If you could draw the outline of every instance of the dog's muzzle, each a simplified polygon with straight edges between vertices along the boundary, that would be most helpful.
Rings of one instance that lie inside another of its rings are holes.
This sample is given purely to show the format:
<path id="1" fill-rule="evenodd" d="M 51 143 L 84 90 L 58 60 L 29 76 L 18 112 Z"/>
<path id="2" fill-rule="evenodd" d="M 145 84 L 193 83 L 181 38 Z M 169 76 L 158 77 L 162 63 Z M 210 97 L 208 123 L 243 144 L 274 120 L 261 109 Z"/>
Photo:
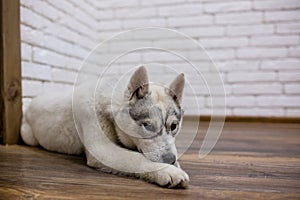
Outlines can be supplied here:
<path id="1" fill-rule="evenodd" d="M 162 157 L 163 162 L 165 163 L 174 165 L 175 164 L 177 159 L 176 157 L 177 156 L 171 153 L 166 153 L 168 154 L 164 154 Z"/>

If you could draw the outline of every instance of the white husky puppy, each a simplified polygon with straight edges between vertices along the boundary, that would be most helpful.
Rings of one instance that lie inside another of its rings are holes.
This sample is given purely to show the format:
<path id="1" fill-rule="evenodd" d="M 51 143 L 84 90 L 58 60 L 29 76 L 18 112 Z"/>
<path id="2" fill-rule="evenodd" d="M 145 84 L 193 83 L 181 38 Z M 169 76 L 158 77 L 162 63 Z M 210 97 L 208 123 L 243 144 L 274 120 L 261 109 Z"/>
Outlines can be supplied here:
<path id="1" fill-rule="evenodd" d="M 82 96 L 79 100 L 78 106 L 74 109 L 79 112 L 83 122 L 75 123 L 77 117 L 73 117 L 72 102 L 72 90 L 68 93 L 46 94 L 33 99 L 24 116 L 21 131 L 22 138 L 26 144 L 34 146 L 39 145 L 48 150 L 69 154 L 80 154 L 84 151 L 87 158 L 87 165 L 109 173 L 131 175 L 159 185 L 171 188 L 176 187 L 187 187 L 189 180 L 188 175 L 181 169 L 177 160 L 177 152 L 175 144 L 175 137 L 180 130 L 183 114 L 181 106 L 182 95 L 185 81 L 183 74 L 179 74 L 168 87 L 156 86 L 149 83 L 147 73 L 145 67 L 140 67 L 134 72 L 122 97 L 122 102 L 112 106 L 112 100 L 107 95 L 96 90 L 96 97 L 92 104 L 89 98 L 85 98 L 85 91 L 89 90 L 88 84 L 78 86 L 78 94 Z M 95 133 L 99 138 L 103 138 L 103 141 L 98 139 L 95 146 L 92 139 L 87 137 Z M 105 137 L 110 140 L 113 146 L 109 146 L 105 141 Z M 97 122 L 93 121 L 92 118 L 94 112 L 96 112 Z M 100 128 L 95 125 L 98 121 L 102 128 Z M 93 152 L 90 150 L 94 147 Z"/>

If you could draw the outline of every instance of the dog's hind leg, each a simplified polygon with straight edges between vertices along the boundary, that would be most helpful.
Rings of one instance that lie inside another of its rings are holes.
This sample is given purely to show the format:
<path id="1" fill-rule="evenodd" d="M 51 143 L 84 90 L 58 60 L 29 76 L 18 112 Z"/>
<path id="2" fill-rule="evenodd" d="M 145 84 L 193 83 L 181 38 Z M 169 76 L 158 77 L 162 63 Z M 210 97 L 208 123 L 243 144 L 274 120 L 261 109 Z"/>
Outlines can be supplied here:
<path id="1" fill-rule="evenodd" d="M 34 146 L 40 145 L 39 144 L 32 131 L 30 124 L 27 122 L 26 117 L 27 116 L 23 116 L 21 128 L 21 136 L 24 142 L 29 145 Z"/>

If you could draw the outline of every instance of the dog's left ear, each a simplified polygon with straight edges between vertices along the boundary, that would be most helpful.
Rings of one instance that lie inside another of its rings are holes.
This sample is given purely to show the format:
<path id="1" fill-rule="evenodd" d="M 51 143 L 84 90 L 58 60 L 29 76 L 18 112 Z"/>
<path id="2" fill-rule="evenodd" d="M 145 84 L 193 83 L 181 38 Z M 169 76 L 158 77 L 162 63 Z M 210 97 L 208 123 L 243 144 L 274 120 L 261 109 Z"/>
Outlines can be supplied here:
<path id="1" fill-rule="evenodd" d="M 131 100 L 134 96 L 138 99 L 140 99 L 144 97 L 145 95 L 149 93 L 149 84 L 147 72 L 145 67 L 143 66 L 141 66 L 135 71 L 131 78 L 127 87 L 127 90 L 125 94 L 127 100 Z"/>
<path id="2" fill-rule="evenodd" d="M 179 105 L 182 103 L 182 99 L 183 91 L 185 83 L 185 78 L 183 73 L 181 73 L 173 80 L 169 86 L 167 93 L 172 97 L 175 102 Z"/>

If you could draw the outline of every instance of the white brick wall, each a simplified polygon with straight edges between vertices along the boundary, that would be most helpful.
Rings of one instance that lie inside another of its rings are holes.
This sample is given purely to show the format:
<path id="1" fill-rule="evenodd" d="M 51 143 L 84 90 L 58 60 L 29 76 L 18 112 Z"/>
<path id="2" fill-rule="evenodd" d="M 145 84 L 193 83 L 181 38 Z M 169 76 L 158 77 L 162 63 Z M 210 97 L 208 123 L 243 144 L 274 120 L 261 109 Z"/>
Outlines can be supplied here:
<path id="1" fill-rule="evenodd" d="M 81 64 L 82 60 L 97 42 L 97 33 L 96 29 L 98 24 L 97 17 L 97 10 L 92 1 L 44 0 L 21 0 L 21 40 L 22 60 L 23 110 L 29 103 L 31 98 L 39 94 L 48 89 L 60 89 L 71 88 L 76 76 L 76 73 Z"/>
<path id="2" fill-rule="evenodd" d="M 21 19 L 23 87 L 24 107 L 29 103 L 31 98 L 46 88 L 62 88 L 71 87 L 82 60 L 95 45 L 116 33 L 134 28 L 149 26 L 156 26 L 169 28 L 177 30 L 188 35 L 203 45 L 221 73 L 227 96 L 227 114 L 238 116 L 255 116 L 300 117 L 300 0 L 238 0 L 232 1 L 212 0 L 129 0 L 125 1 L 117 0 L 103 0 L 99 1 L 89 0 L 21 0 Z M 200 55 L 189 46 L 185 46 L 182 41 L 177 38 L 170 38 L 160 34 L 145 34 L 130 38 L 125 38 L 121 41 L 101 50 L 102 55 L 108 57 L 119 54 L 128 47 L 157 45 L 166 46 L 170 49 L 179 51 L 193 59 L 203 69 L 209 78 L 212 71 L 205 55 Z M 119 60 L 116 65 L 121 70 L 112 70 L 112 74 L 119 76 L 128 69 L 140 63 L 153 62 L 159 62 L 172 66 L 179 70 L 189 72 L 184 62 L 178 58 L 164 53 L 150 52 L 128 55 Z M 202 116 L 211 113 L 209 92 L 205 86 L 203 80 L 195 80 L 190 76 L 189 81 L 193 86 L 198 97 Z M 199 114 L 195 109 L 192 93 L 189 89 L 186 93 L 185 104 L 189 105 L 187 114 Z M 163 78 L 162 70 L 157 70 L 156 74 L 160 74 L 159 78 Z M 213 90 L 219 93 L 220 88 L 212 86 Z M 222 99 L 217 99 L 217 104 L 222 103 Z"/>

